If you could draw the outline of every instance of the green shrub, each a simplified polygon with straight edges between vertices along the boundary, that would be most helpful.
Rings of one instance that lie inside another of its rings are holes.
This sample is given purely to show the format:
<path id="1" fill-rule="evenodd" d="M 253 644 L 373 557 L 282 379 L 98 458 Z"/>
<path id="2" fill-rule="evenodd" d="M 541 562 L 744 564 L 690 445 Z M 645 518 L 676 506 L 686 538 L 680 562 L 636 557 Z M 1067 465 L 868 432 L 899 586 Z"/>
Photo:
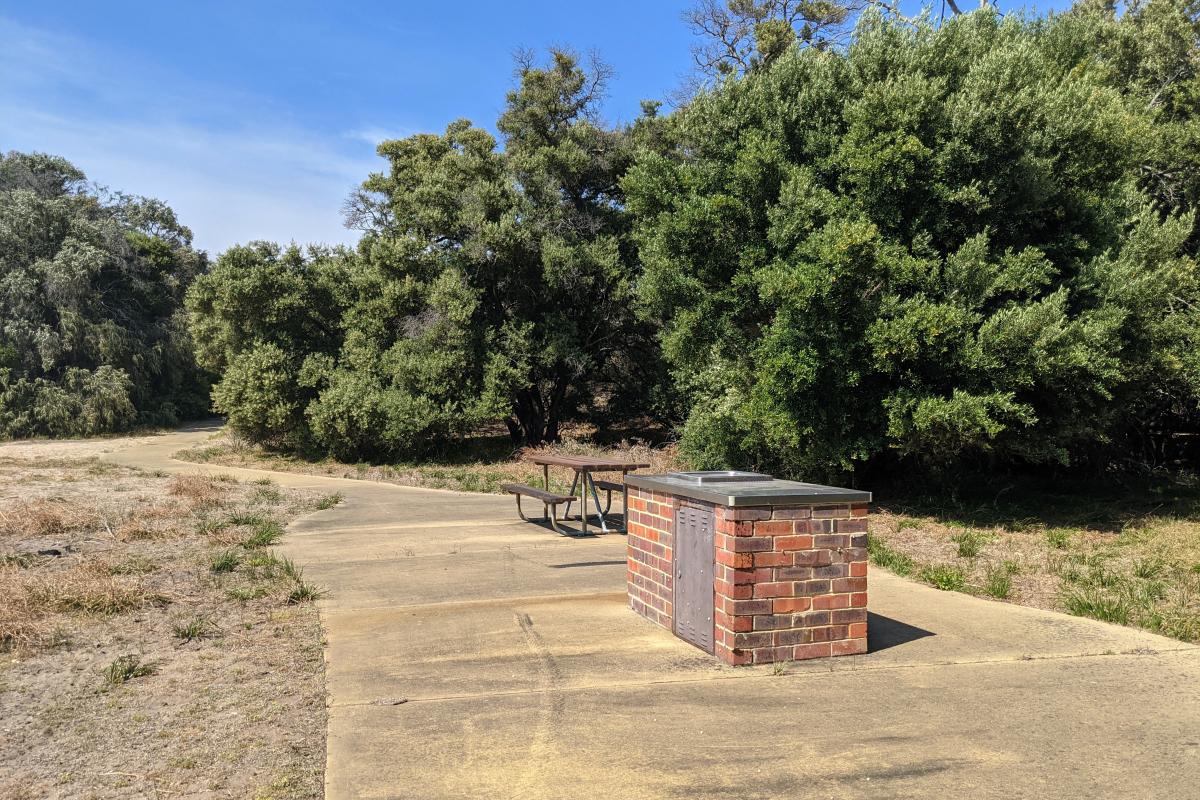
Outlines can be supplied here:
<path id="1" fill-rule="evenodd" d="M 697 95 L 660 132 L 667 146 L 642 156 L 623 180 L 645 271 L 638 285 L 645 314 L 662 325 L 661 341 L 687 412 L 680 447 L 700 468 L 750 466 L 782 475 L 836 481 L 865 462 L 897 471 L 922 467 L 954 478 L 965 470 L 1123 458 L 1140 432 L 1189 424 L 1163 397 L 1180 397 L 1190 410 L 1200 393 L 1194 343 L 1200 339 L 1200 287 L 1194 262 L 1194 205 L 1200 193 L 1196 156 L 1183 154 L 1194 129 L 1195 53 L 1196 28 L 1185 5 L 1149 4 L 1118 15 L 1095 6 L 1037 20 L 987 9 L 933 26 L 865 16 L 849 49 L 797 48 Z M 1187 167 L 1187 177 L 1147 179 L 1167 151 Z M 1160 88 L 1174 95 L 1170 112 L 1158 113 Z"/>
<path id="2" fill-rule="evenodd" d="M 189 293 L 187 310 L 200 364 L 223 374 L 212 396 L 234 429 L 256 442 L 318 450 L 347 461 L 392 459 L 425 454 L 488 422 L 506 421 L 513 439 L 529 445 L 559 438 L 559 423 L 604 395 L 606 410 L 621 411 L 630 397 L 645 399 L 658 381 L 659 360 L 651 339 L 653 328 L 634 315 L 634 284 L 640 270 L 618 181 L 634 156 L 633 132 L 596 125 L 594 114 L 605 74 L 588 74 L 569 53 L 555 50 L 545 66 L 522 62 L 519 81 L 495 127 L 503 141 L 463 120 L 451 123 L 441 135 L 421 134 L 380 144 L 384 168 L 370 175 L 348 201 L 348 216 L 365 231 L 359 251 L 309 251 L 262 243 L 229 249 Z"/>

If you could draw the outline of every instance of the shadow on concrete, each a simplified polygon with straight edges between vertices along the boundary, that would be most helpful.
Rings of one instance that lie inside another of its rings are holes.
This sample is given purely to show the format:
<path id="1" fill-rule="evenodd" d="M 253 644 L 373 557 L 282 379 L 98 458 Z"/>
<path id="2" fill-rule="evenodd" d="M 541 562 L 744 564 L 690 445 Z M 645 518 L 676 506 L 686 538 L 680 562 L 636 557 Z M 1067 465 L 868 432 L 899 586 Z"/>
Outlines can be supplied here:
<path id="1" fill-rule="evenodd" d="M 594 561 L 576 562 L 560 564 L 553 564 L 548 566 L 557 569 L 583 567 L 606 566 L 624 565 L 628 562 L 624 559 L 618 560 L 608 560 Z"/>
<path id="2" fill-rule="evenodd" d="M 591 540 L 604 535 L 603 531 L 595 530 L 590 526 L 586 534 L 579 528 L 566 524 L 569 520 L 563 517 L 558 520 L 560 530 L 555 530 L 548 519 L 533 517 L 525 521 L 528 523 L 560 537 L 571 539 Z"/>
<path id="3" fill-rule="evenodd" d="M 910 642 L 921 638 L 937 635 L 933 632 L 904 623 L 872 612 L 868 612 L 868 652 L 875 652 Z"/>

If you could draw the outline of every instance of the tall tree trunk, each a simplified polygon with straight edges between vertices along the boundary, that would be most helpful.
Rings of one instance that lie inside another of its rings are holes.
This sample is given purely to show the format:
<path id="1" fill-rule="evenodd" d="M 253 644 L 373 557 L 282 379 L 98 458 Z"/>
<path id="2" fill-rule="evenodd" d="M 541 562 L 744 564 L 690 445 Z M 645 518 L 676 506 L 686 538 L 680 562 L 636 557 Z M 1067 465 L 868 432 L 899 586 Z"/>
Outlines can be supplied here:
<path id="1" fill-rule="evenodd" d="M 540 394 L 535 387 L 518 392 L 513 402 L 513 419 L 508 420 L 508 427 L 516 445 L 540 445 L 544 440 L 545 418 L 544 410 Z"/>
<path id="2" fill-rule="evenodd" d="M 565 377 L 559 376 L 556 380 L 549 399 L 547 410 L 544 437 L 546 441 L 555 442 L 560 441 L 559 428 L 568 382 Z"/>
<path id="3" fill-rule="evenodd" d="M 514 443 L 520 445 L 536 445 L 548 442 L 558 442 L 560 437 L 559 428 L 563 411 L 564 402 L 569 383 L 566 377 L 560 376 L 555 379 L 548 396 L 544 398 L 539 388 L 535 386 L 521 391 L 514 397 L 512 416 L 505 421 Z"/>

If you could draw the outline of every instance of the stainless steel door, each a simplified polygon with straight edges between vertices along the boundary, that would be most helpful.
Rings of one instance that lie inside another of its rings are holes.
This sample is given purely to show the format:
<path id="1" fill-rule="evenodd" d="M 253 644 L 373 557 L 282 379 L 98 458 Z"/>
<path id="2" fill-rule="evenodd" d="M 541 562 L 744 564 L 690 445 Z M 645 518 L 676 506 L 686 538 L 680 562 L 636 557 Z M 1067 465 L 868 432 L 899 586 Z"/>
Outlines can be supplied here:
<path id="1" fill-rule="evenodd" d="M 713 653 L 714 625 L 714 515 L 711 509 L 704 510 L 690 507 L 680 507 L 676 511 L 674 545 L 674 609 L 675 631 L 678 636 L 708 652 Z"/>

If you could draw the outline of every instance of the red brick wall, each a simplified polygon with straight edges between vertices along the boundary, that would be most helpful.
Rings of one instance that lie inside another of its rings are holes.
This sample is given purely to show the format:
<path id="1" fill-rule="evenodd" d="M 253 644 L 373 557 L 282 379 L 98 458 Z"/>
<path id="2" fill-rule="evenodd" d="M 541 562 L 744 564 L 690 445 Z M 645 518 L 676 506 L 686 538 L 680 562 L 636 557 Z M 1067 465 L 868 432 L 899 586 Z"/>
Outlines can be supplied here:
<path id="1" fill-rule="evenodd" d="M 862 653 L 867 650 L 867 504 L 810 505 L 769 508 L 725 508 L 630 487 L 628 521 L 628 592 L 630 605 L 636 612 L 673 631 L 673 538 L 675 509 L 683 504 L 715 508 L 714 648 L 716 657 L 730 664 L 763 663 Z"/>
<path id="2" fill-rule="evenodd" d="M 867 507 L 866 503 L 765 508 L 716 508 L 715 651 L 721 660 L 734 664 L 763 663 L 862 653 L 867 650 Z"/>
<path id="3" fill-rule="evenodd" d="M 680 501 L 676 498 L 630 487 L 628 491 L 629 503 L 627 525 L 627 584 L 630 607 L 642 615 L 673 632 L 673 553 L 674 509 Z"/>

